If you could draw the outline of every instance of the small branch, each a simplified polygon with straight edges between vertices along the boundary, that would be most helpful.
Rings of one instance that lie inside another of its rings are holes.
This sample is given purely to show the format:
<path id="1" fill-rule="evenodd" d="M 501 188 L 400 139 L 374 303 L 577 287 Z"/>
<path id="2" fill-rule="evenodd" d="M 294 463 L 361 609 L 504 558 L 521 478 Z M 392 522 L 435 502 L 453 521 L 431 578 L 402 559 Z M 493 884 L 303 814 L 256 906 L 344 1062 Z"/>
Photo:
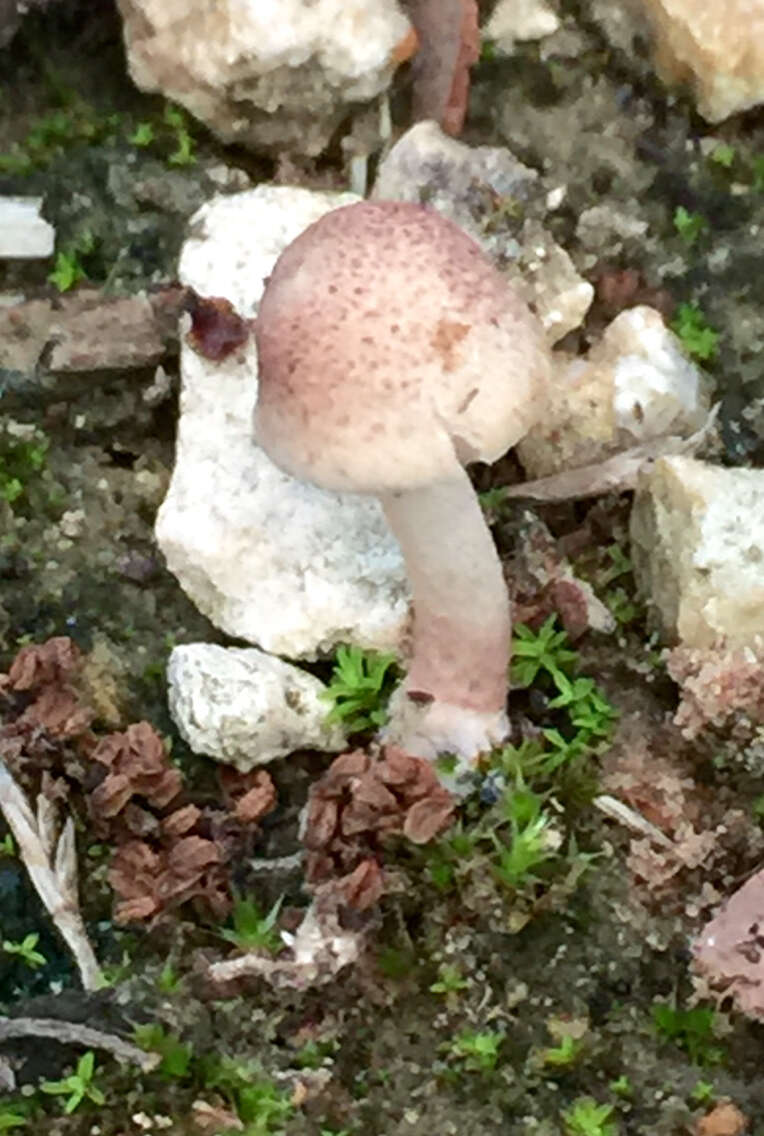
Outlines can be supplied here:
<path id="1" fill-rule="evenodd" d="M 587 498 L 611 492 L 622 492 L 635 489 L 640 475 L 657 459 L 664 456 L 693 455 L 709 437 L 718 415 L 720 403 L 710 411 L 706 421 L 700 429 L 688 438 L 671 435 L 655 439 L 624 451 L 600 462 L 567 470 L 542 478 L 508 487 L 505 492 L 507 498 L 517 498 L 546 502 Z"/>
<path id="2" fill-rule="evenodd" d="M 597 795 L 592 803 L 607 817 L 623 825 L 638 834 L 651 840 L 661 847 L 676 853 L 676 845 L 669 837 L 649 821 L 643 815 L 626 804 L 618 798 L 607 794 Z"/>
<path id="3" fill-rule="evenodd" d="M 77 868 L 74 823 L 70 816 L 58 836 L 54 805 L 42 795 L 38 796 L 36 818 L 27 800 L 4 762 L 0 758 L 0 805 L 32 882 L 55 925 L 73 955 L 85 990 L 96 990 L 103 986 L 103 976 L 87 935 L 80 913 L 77 892 Z"/>
<path id="4" fill-rule="evenodd" d="M 0 1043 L 12 1039 L 32 1037 L 50 1039 L 62 1044 L 79 1045 L 87 1049 L 96 1049 L 109 1052 L 120 1062 L 137 1064 L 143 1072 L 149 1072 L 161 1062 L 160 1054 L 145 1051 L 119 1037 L 88 1026 L 55 1019 L 13 1018 L 0 1017 Z"/>

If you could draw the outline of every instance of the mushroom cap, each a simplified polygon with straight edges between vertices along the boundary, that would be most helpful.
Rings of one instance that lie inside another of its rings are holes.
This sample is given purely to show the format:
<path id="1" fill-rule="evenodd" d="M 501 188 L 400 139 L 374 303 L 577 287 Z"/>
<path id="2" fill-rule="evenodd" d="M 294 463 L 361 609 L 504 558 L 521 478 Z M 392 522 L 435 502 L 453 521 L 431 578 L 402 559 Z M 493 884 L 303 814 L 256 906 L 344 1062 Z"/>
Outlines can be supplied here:
<path id="1" fill-rule="evenodd" d="M 428 207 L 395 201 L 366 201 L 333 210 L 311 225 L 284 250 L 266 284 L 255 327 L 259 373 L 255 426 L 256 439 L 277 466 L 299 479 L 333 490 L 381 493 L 425 485 L 453 474 L 456 462 L 494 461 L 524 435 L 542 413 L 549 380 L 549 355 L 538 320 L 477 244 L 456 225 Z"/>

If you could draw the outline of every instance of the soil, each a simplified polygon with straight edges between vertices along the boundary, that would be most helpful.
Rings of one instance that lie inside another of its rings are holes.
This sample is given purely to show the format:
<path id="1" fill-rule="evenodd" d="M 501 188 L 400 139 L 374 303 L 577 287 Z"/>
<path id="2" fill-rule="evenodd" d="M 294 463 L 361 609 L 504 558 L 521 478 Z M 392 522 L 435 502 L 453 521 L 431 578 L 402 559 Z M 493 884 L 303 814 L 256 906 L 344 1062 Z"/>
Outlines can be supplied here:
<path id="1" fill-rule="evenodd" d="M 738 761 L 725 736 L 684 743 L 668 723 L 677 699 L 627 570 L 619 581 L 628 605 L 616 636 L 577 642 L 581 671 L 595 679 L 621 717 L 611 746 L 542 786 L 566 839 L 561 873 L 506 890 L 485 851 L 463 851 L 451 884 L 438 883 L 428 852 L 398 844 L 387 853 L 394 886 L 364 926 L 369 946 L 359 963 L 319 990 L 283 990 L 258 980 L 220 991 L 205 978 L 205 965 L 231 951 L 216 921 L 187 907 L 151 927 L 114 925 L 107 873 L 109 851 L 77 812 L 84 917 L 112 985 L 95 995 L 80 993 L 75 972 L 15 857 L 0 856 L 0 937 L 13 944 L 34 933 L 45 964 L 33 970 L 8 951 L 0 952 L 0 1006 L 5 1014 L 84 1022 L 128 1036 L 137 1024 L 161 1023 L 165 1061 L 148 1075 L 98 1054 L 96 1082 L 105 1096 L 64 1114 L 61 1095 L 33 1093 L 39 1080 L 58 1081 L 73 1067 L 81 1051 L 57 1044 L 3 1043 L 19 1087 L 0 1101 L 0 1130 L 11 1113 L 55 1136 L 214 1133 L 247 1125 L 248 1133 L 464 1136 L 618 1132 L 635 1136 L 688 1135 L 726 1097 L 748 1117 L 748 1132 L 764 1136 L 764 1031 L 722 1004 L 709 1027 L 694 1016 L 689 944 L 716 902 L 757 866 L 762 841 L 751 803 L 764 792 L 762 763 Z M 718 351 L 705 365 L 722 408 L 724 462 L 757 466 L 764 462 L 764 313 L 759 286 L 764 274 L 764 117 L 759 109 L 710 129 L 683 97 L 664 91 L 645 58 L 612 48 L 585 4 L 562 0 L 567 25 L 556 46 L 528 45 L 512 60 L 486 57 L 475 69 L 465 142 L 506 146 L 567 195 L 546 223 L 599 293 L 586 324 L 565 346 L 585 348 L 610 315 L 607 282 L 625 268 L 640 273 L 638 286 L 669 306 L 695 301 L 719 336 Z M 170 351 L 161 362 L 166 381 L 157 387 L 155 368 L 99 373 L 85 381 L 36 385 L 0 370 L 0 475 L 17 463 L 21 494 L 0 493 L 0 673 L 23 645 L 66 634 L 89 656 L 98 732 L 146 719 L 169 741 L 195 802 L 211 802 L 220 791 L 211 764 L 191 754 L 174 728 L 165 701 L 164 663 L 174 643 L 227 640 L 194 609 L 162 564 L 151 530 L 172 467 L 178 360 Z M 194 123 L 168 121 L 163 102 L 139 94 L 127 76 L 115 11 L 89 15 L 76 6 L 29 15 L 12 48 L 0 53 L 0 155 L 32 153 L 29 170 L 0 161 L 0 194 L 40 194 L 61 250 L 75 246 L 89 283 L 116 297 L 171 284 L 187 218 L 221 183 L 236 189 L 281 175 L 274 163 L 222 147 Z M 685 815 L 666 820 L 719 831 L 717 851 L 667 879 L 636 863 L 629 833 L 592 805 L 599 787 L 644 751 L 686 787 Z M 280 802 L 232 873 L 237 888 L 254 890 L 264 911 L 283 893 L 294 906 L 305 905 L 299 869 L 254 871 L 250 858 L 278 860 L 299 850 L 298 815 L 310 786 L 331 759 L 300 753 L 271 768 Z M 597 548 L 578 553 L 577 564 L 608 597 L 606 547 L 625 544 L 623 500 L 545 509 L 549 530 L 562 542 L 584 531 Z M 0 296 L 59 300 L 48 262 L 0 263 Z M 308 186 L 344 185 L 339 149 L 314 165 L 289 168 Z M 563 1117 L 589 1096 L 605 1109 L 598 1127 L 578 1127 Z M 490 1035 L 498 1047 L 495 1061 L 468 1055 L 464 1035 Z M 690 1014 L 674 1033 L 656 1023 L 656 1003 Z M 679 208 L 702 218 L 692 239 L 675 224 Z M 498 543 L 509 555 L 513 530 L 501 515 L 494 520 Z M 481 822 L 485 800 L 466 806 L 464 827 Z M 479 474 L 481 490 L 501 482 L 501 470 Z M 600 206 L 599 223 L 581 226 L 581 213 Z M 522 713 L 548 722 L 531 698 Z"/>

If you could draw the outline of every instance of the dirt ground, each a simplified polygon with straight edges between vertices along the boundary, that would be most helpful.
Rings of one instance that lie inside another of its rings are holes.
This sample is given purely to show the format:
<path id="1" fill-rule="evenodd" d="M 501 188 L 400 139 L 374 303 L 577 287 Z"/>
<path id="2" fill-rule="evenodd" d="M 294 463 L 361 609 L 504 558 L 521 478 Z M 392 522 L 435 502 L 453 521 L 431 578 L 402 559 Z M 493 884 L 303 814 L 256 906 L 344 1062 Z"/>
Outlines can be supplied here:
<path id="1" fill-rule="evenodd" d="M 618 633 L 576 641 L 577 665 L 619 714 L 613 730 L 567 768 L 522 773 L 553 822 L 558 845 L 541 868 L 509 886 L 499 876 L 488 829 L 498 806 L 488 787 L 465 807 L 459 832 L 428 848 L 396 842 L 384 852 L 392 883 L 379 908 L 359 919 L 367 945 L 359 963 L 319 989 L 280 989 L 260 979 L 216 989 L 205 968 L 232 951 L 212 910 L 196 901 L 148 922 L 115 923 L 109 873 L 113 829 L 93 826 L 89 784 L 66 745 L 52 753 L 49 768 L 65 782 L 76 821 L 84 918 L 110 983 L 95 995 L 80 992 L 76 973 L 15 856 L 0 855 L 0 939 L 12 945 L 33 934 L 45 964 L 28 965 L 13 951 L 0 951 L 0 1008 L 5 1015 L 81 1022 L 130 1038 L 137 1026 L 164 1060 L 149 1074 L 97 1052 L 94 1081 L 101 1093 L 64 1113 L 67 1094 L 34 1090 L 69 1075 L 82 1049 L 33 1039 L 0 1043 L 18 1085 L 0 1096 L 0 1128 L 65 1136 L 227 1132 L 388 1136 L 612 1134 L 667 1136 L 718 1131 L 697 1126 L 730 1100 L 747 1120 L 749 1133 L 764 1136 L 764 1032 L 760 1025 L 702 997 L 690 969 L 690 942 L 720 900 L 759 865 L 764 847 L 755 804 L 764 794 L 762 747 L 706 731 L 689 743 L 670 722 L 678 699 L 628 569 L 624 498 L 544 509 L 546 523 L 605 601 L 618 606 Z M 764 460 L 763 247 L 751 234 L 764 232 L 764 115 L 753 111 L 712 130 L 653 77 L 648 60 L 612 49 L 585 5 L 565 1 L 566 31 L 555 54 L 530 44 L 512 61 L 485 55 L 477 67 L 464 141 L 505 146 L 568 193 L 549 226 L 598 294 L 585 326 L 564 344 L 582 348 L 633 295 L 657 297 L 670 315 L 684 302 L 697 302 L 719 345 L 704 365 L 720 401 L 725 464 L 757 466 Z M 90 660 L 86 685 L 97 737 L 146 720 L 171 744 L 172 765 L 184 775 L 186 801 L 212 816 L 222 807 L 218 771 L 186 748 L 166 710 L 164 664 L 173 644 L 225 640 L 193 607 L 164 567 L 151 530 L 172 467 L 178 381 L 176 344 L 162 360 L 167 386 L 154 397 L 155 368 L 99 371 L 67 380 L 0 370 L 0 478 L 18 477 L 22 491 L 0 493 L 0 673 L 23 646 L 67 635 Z M 11 50 L 0 54 L 0 194 L 41 194 L 61 249 L 71 251 L 92 285 L 113 296 L 171 285 L 186 219 L 212 193 L 220 166 L 240 171 L 241 186 L 282 176 L 278 163 L 223 148 L 193 124 L 136 91 L 128 80 L 114 13 L 86 19 L 31 16 Z M 311 785 L 332 759 L 303 752 L 270 767 L 279 802 L 246 837 L 231 838 L 229 873 L 238 894 L 254 895 L 264 912 L 283 895 L 286 918 L 305 906 L 297 819 Z M 598 794 L 625 788 L 639 808 L 679 841 L 713 834 L 700 855 L 669 864 L 593 804 Z M 0 263 L 0 295 L 60 300 L 47 263 Z M 338 152 L 298 171 L 303 185 L 343 185 Z M 647 227 L 636 237 L 578 223 L 594 206 Z M 544 728 L 558 723 L 543 689 L 521 702 L 522 713 Z M 502 554 L 511 557 L 516 533 L 511 516 L 499 509 L 493 526 Z M 614 298 L 607 282 L 631 268 L 631 294 Z M 479 489 L 498 485 L 502 472 L 480 472 Z"/>

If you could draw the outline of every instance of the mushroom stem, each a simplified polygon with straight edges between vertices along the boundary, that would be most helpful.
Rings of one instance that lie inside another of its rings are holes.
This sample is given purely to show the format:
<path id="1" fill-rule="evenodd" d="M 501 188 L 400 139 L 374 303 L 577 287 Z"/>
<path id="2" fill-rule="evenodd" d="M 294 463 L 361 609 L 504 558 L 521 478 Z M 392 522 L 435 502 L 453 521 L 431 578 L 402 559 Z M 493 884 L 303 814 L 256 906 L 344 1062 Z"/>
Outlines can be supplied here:
<path id="1" fill-rule="evenodd" d="M 503 714 L 507 693 L 507 673 L 511 640 L 510 603 L 497 552 L 466 471 L 458 466 L 450 478 L 422 487 L 384 495 L 381 500 L 388 522 L 401 547 L 413 595 L 414 620 L 412 658 L 404 688 L 409 700 L 425 704 L 434 701 L 492 716 Z"/>

